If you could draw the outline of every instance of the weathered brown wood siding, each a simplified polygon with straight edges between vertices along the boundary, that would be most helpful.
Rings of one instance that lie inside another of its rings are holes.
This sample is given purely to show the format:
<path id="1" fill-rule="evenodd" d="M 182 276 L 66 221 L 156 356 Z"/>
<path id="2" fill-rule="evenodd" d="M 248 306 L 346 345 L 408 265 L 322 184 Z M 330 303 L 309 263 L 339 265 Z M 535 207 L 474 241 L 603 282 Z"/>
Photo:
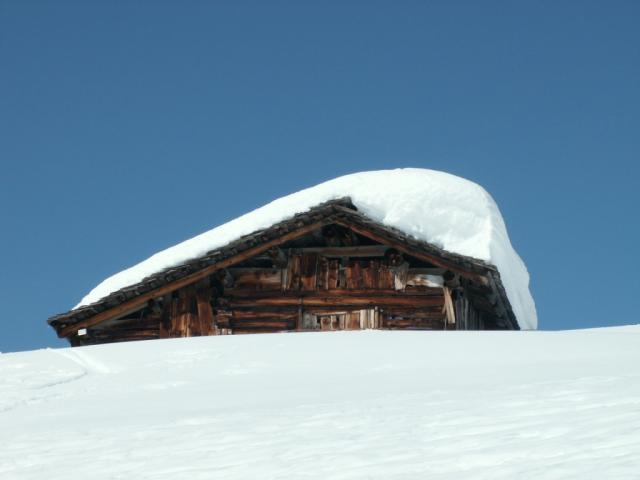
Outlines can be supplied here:
<path id="1" fill-rule="evenodd" d="M 494 307 L 485 291 L 445 269 L 403 256 L 395 250 L 383 245 L 353 245 L 355 239 L 349 238 L 346 246 L 341 246 L 273 249 L 266 255 L 251 258 L 151 301 L 143 308 L 120 317 L 102 322 L 69 338 L 74 345 L 161 338 L 291 331 L 319 331 L 373 329 L 470 329 L 501 328 L 485 320 Z"/>
<path id="2" fill-rule="evenodd" d="M 285 268 L 229 268 L 229 272 L 232 282 L 215 301 L 216 318 L 214 322 L 234 333 L 242 333 L 291 330 L 330 330 L 380 328 L 444 328 L 445 315 L 443 311 L 444 299 L 442 289 L 419 285 L 415 279 L 424 273 L 407 269 L 402 280 L 385 259 L 335 258 L 323 256 L 321 252 L 294 250 L 285 255 L 288 259 Z"/>
<path id="3" fill-rule="evenodd" d="M 314 331 L 368 329 L 435 329 L 456 328 L 447 318 L 444 290 L 427 282 L 428 274 L 438 273 L 437 269 L 413 268 L 400 257 L 392 259 L 382 256 L 383 249 L 371 247 L 358 249 L 343 249 L 345 256 L 335 257 L 340 248 L 329 249 L 330 256 L 322 254 L 322 249 L 291 249 L 277 254 L 279 260 L 270 267 L 242 266 L 226 269 L 193 285 L 183 287 L 151 303 L 144 309 L 119 319 L 106 321 L 90 329 L 85 336 L 76 337 L 75 344 L 83 344 L 142 339 L 289 331 Z M 348 257 L 346 253 L 365 256 Z M 365 257 L 374 253 L 377 257 Z"/>

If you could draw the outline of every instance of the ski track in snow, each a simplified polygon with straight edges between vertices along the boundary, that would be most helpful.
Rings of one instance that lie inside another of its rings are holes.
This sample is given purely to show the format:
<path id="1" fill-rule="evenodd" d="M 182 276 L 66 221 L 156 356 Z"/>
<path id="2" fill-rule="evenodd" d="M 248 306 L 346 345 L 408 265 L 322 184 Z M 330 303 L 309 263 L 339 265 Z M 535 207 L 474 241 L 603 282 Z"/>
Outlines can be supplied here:
<path id="1" fill-rule="evenodd" d="M 216 337 L 142 342 L 0 355 L 0 479 L 243 479 L 252 478 L 269 479 L 640 479 L 640 326 L 563 332 L 350 332 Z"/>
<path id="2" fill-rule="evenodd" d="M 80 349 L 61 349 L 57 350 L 53 350 L 53 352 L 66 358 L 72 361 L 82 368 L 87 375 L 89 372 L 110 373 L 111 369 L 103 363 L 98 361 L 90 356 L 88 353 Z"/>

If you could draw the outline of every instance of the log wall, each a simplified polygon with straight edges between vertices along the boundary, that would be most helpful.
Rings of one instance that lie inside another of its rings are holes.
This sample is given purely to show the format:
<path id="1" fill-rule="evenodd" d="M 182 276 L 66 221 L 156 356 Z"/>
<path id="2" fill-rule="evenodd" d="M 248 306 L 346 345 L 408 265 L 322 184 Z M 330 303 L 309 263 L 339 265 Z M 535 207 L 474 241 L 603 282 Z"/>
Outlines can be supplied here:
<path id="1" fill-rule="evenodd" d="M 290 249 L 270 252 L 271 262 L 258 259 L 225 270 L 152 301 L 144 308 L 118 319 L 104 322 L 89 329 L 85 335 L 71 337 L 73 345 L 144 339 L 291 331 L 320 331 L 374 329 L 483 329 L 481 316 L 462 291 L 450 289 L 444 285 L 443 269 L 418 265 L 397 255 L 386 255 L 384 246 Z"/>

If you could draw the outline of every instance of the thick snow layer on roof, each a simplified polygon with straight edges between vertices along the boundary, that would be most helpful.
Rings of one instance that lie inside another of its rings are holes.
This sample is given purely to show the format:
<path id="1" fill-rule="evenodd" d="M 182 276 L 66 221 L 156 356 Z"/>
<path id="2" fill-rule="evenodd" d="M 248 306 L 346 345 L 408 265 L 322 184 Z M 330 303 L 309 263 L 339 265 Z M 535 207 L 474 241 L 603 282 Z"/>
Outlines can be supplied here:
<path id="1" fill-rule="evenodd" d="M 497 267 L 510 302 L 521 329 L 537 329 L 537 317 L 534 302 L 529 290 L 529 276 L 525 265 L 511 245 L 502 216 L 492 197 L 480 186 L 468 180 L 446 173 L 432 170 L 409 168 L 356 173 L 337 178 L 278 199 L 240 217 L 156 254 L 144 261 L 105 280 L 92 290 L 75 308 L 96 302 L 114 291 L 139 282 L 148 276 L 202 255 L 213 249 L 221 247 L 245 235 L 270 226 L 329 200 L 348 197 L 360 211 L 372 219 L 449 251 L 487 261 Z"/>

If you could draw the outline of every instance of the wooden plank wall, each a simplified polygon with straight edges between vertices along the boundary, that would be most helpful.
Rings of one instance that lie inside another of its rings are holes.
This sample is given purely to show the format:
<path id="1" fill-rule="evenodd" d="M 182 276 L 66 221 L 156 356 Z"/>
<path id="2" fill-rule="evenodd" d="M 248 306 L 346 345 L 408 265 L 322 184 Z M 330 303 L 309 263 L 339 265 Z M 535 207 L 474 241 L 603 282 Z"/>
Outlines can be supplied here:
<path id="1" fill-rule="evenodd" d="M 81 344 L 143 339 L 288 331 L 314 331 L 368 329 L 417 329 L 478 328 L 478 319 L 464 300 L 456 300 L 446 313 L 444 289 L 431 283 L 433 276 L 425 274 L 425 269 L 413 268 L 401 259 L 335 257 L 340 248 L 332 247 L 332 257 L 322 255 L 322 249 L 294 250 L 277 253 L 281 267 L 260 268 L 253 266 L 230 268 L 216 277 L 210 277 L 166 295 L 130 316 L 101 324 L 91 330 L 89 338 L 77 340 Z M 451 325 L 452 318 L 463 320 L 463 324 Z"/>
<path id="2" fill-rule="evenodd" d="M 377 328 L 401 328 L 440 329 L 444 328 L 446 316 L 443 312 L 444 298 L 442 289 L 428 286 L 425 282 L 423 271 L 417 269 L 413 271 L 406 266 L 392 266 L 383 258 L 370 259 L 336 258 L 325 257 L 318 252 L 291 251 L 288 255 L 287 266 L 282 269 L 229 269 L 234 281 L 233 286 L 225 290 L 224 299 L 218 299 L 219 312 L 224 318 L 215 321 L 237 333 L 246 333 L 254 331 L 311 330 L 331 330 Z M 340 249 L 333 249 L 333 255 Z"/>
<path id="3" fill-rule="evenodd" d="M 458 293 L 454 302 L 454 308 L 457 321 L 456 328 L 462 330 L 479 330 L 484 328 L 484 324 L 482 320 L 482 316 L 478 311 L 471 303 L 463 291 Z"/>

